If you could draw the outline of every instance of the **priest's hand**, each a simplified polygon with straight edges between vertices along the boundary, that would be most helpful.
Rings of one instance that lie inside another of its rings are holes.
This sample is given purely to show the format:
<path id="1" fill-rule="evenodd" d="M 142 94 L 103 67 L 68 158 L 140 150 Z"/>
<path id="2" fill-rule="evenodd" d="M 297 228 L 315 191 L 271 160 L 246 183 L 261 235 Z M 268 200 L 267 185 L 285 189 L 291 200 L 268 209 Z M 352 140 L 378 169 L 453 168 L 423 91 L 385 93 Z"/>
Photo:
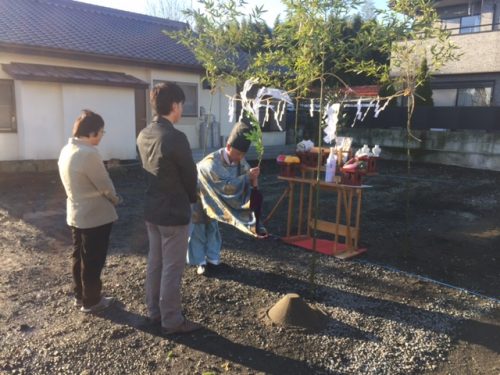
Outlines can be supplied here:
<path id="1" fill-rule="evenodd" d="M 260 174 L 260 168 L 258 167 L 254 167 L 256 168 L 250 168 L 249 172 L 248 172 L 250 180 L 251 186 L 253 187 L 257 187 L 258 185 L 258 178 Z"/>

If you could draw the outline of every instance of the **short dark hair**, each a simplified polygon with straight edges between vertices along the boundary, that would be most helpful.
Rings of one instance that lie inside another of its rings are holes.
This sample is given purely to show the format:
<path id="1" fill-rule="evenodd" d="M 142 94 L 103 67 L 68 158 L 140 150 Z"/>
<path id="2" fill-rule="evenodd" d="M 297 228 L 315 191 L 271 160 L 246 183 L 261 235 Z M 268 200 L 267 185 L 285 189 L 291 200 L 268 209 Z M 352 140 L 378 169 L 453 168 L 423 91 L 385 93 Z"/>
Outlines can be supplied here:
<path id="1" fill-rule="evenodd" d="M 104 121 L 102 117 L 98 114 L 88 109 L 84 109 L 76 120 L 73 126 L 73 137 L 88 137 L 99 132 L 100 129 L 104 127 Z"/>
<path id="2" fill-rule="evenodd" d="M 161 83 L 154 86 L 150 93 L 150 102 L 153 110 L 156 115 L 161 116 L 165 115 L 169 115 L 172 110 L 173 103 L 185 103 L 185 95 L 183 91 L 177 84 L 169 82 Z"/>

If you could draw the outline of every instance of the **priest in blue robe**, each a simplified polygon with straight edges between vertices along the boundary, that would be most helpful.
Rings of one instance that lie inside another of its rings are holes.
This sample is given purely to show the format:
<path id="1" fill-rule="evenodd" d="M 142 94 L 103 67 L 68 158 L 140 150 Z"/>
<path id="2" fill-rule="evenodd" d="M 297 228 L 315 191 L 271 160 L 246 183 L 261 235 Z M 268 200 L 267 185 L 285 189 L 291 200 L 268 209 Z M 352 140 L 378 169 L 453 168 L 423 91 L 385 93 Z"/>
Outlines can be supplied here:
<path id="1" fill-rule="evenodd" d="M 220 263 L 220 253 L 222 242 L 217 222 L 222 222 L 233 226 L 248 235 L 260 238 L 268 235 L 265 229 L 260 223 L 260 211 L 262 203 L 262 195 L 258 189 L 259 166 L 252 168 L 244 158 L 251 144 L 246 135 L 251 131 L 251 126 L 243 122 L 238 122 L 232 130 L 228 138 L 226 146 L 208 155 L 197 164 L 199 196 L 197 203 L 193 205 L 192 222 L 193 227 L 189 242 L 187 260 L 189 264 L 197 266 L 197 273 L 201 275 L 210 270 L 215 270 Z"/>

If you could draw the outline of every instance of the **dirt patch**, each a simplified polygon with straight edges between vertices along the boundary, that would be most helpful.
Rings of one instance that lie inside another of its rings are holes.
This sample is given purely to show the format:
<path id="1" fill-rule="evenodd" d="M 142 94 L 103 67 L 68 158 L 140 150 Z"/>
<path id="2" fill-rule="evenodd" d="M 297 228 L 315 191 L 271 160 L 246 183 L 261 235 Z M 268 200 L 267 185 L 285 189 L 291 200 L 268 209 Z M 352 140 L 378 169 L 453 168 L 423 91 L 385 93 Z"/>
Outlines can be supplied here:
<path id="1" fill-rule="evenodd" d="M 176 374 L 226 373 L 231 374 L 321 374 L 418 374 L 498 374 L 500 370 L 500 314 L 499 299 L 500 199 L 500 173 L 422 164 L 415 165 L 411 175 L 407 177 L 404 163 L 381 161 L 379 175 L 365 181 L 373 186 L 364 193 L 360 243 L 369 250 L 359 257 L 344 261 L 289 246 L 278 240 L 286 231 L 286 206 L 279 208 L 267 228 L 274 236 L 267 240 L 253 240 L 226 226 L 222 226 L 224 269 L 211 278 L 196 275 L 195 269 L 187 268 L 183 281 L 183 305 L 189 317 L 202 323 L 206 328 L 193 335 L 165 337 L 141 324 L 145 314 L 144 291 L 147 239 L 142 217 L 143 174 L 138 168 L 112 172 L 117 189 L 125 197 L 125 204 L 118 209 L 120 219 L 113 228 L 111 247 L 103 280 L 106 293 L 120 300 L 113 308 L 98 316 L 83 315 L 72 306 L 70 264 L 70 233 L 64 222 L 64 194 L 56 173 L 0 174 L 0 372 L 34 374 L 60 373 L 77 374 L 169 373 Z M 308 303 L 324 311 L 329 317 L 326 327 L 317 333 L 264 322 L 262 315 L 288 293 L 297 293 Z M 261 188 L 265 194 L 267 211 L 277 201 L 285 186 L 276 180 L 277 165 L 265 162 Z M 331 217 L 333 201 L 323 194 L 321 214 L 324 219 Z M 407 193 L 410 198 L 409 219 L 406 212 Z"/>
<path id="2" fill-rule="evenodd" d="M 327 315 L 320 310 L 313 307 L 308 304 L 296 293 L 288 293 L 266 312 L 266 317 L 272 322 L 287 327 L 296 327 L 314 331 L 314 330 L 319 331 L 325 328 L 327 321 Z"/>

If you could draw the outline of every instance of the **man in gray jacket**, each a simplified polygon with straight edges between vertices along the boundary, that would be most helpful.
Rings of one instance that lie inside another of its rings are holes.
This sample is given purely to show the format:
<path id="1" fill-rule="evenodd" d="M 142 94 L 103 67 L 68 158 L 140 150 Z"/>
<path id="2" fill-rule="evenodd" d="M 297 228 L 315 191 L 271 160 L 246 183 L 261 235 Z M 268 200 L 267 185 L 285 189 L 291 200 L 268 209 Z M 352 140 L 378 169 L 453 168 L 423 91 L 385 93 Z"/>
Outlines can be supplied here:
<path id="1" fill-rule="evenodd" d="M 181 280 L 184 269 L 188 240 L 188 230 L 191 213 L 190 204 L 196 201 L 197 172 L 188 140 L 184 133 L 174 128 L 182 115 L 185 96 L 181 88 L 174 83 L 162 83 L 151 89 L 150 100 L 155 116 L 152 122 L 139 133 L 137 144 L 143 167 L 147 174 L 147 187 L 145 197 L 145 218 L 149 241 L 149 249 L 146 282 L 146 299 L 150 323 L 161 324 L 162 332 L 166 334 L 185 333 L 201 328 L 200 325 L 185 318 L 182 313 L 181 304 Z"/>

